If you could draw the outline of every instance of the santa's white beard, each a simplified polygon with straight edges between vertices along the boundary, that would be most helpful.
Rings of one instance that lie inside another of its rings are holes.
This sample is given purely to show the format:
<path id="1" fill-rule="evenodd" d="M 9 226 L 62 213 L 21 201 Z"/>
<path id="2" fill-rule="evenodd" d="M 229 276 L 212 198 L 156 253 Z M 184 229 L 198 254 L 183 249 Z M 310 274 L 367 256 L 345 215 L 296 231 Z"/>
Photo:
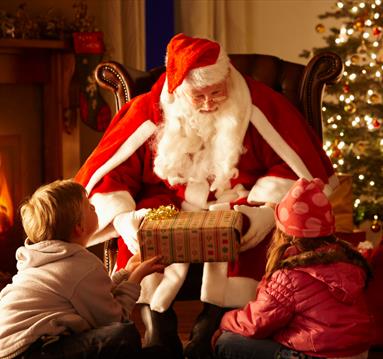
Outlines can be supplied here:
<path id="1" fill-rule="evenodd" d="M 202 113 L 194 109 L 182 93 L 180 94 L 176 91 L 170 104 L 161 97 L 161 102 L 164 118 L 163 125 L 159 128 L 156 138 L 156 157 L 154 161 L 154 171 L 160 177 L 167 180 L 171 185 L 195 182 L 209 182 L 211 192 L 215 190 L 219 193 L 230 187 L 230 179 L 238 175 L 237 163 L 243 150 L 243 138 L 248 125 L 249 115 L 251 108 L 251 101 L 248 88 L 242 76 L 233 69 L 228 84 L 229 98 L 219 106 L 216 111 L 209 113 Z"/>

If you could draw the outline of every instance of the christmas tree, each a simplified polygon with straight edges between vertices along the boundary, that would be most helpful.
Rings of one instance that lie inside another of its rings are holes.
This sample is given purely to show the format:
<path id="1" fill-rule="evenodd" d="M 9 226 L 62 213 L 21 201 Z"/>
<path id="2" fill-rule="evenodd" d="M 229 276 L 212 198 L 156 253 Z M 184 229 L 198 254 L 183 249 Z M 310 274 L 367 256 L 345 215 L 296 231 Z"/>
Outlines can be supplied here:
<path id="1" fill-rule="evenodd" d="M 373 224 L 378 225 L 383 215 L 383 178 L 382 174 L 383 162 L 383 86 L 382 82 L 383 74 L 383 8 L 381 0 L 368 0 L 362 1 L 345 0 L 336 2 L 331 10 L 319 16 L 319 20 L 333 18 L 340 27 L 332 27 L 327 32 L 326 27 L 323 23 L 316 24 L 315 30 L 326 40 L 327 46 L 304 51 L 301 56 L 306 58 L 323 51 L 332 51 L 340 56 L 344 64 L 344 71 L 342 80 L 336 85 L 327 88 L 323 106 L 324 148 L 331 159 L 336 172 L 352 174 L 353 180 L 354 210 L 354 221 L 357 225 L 366 220 L 371 220 Z"/>

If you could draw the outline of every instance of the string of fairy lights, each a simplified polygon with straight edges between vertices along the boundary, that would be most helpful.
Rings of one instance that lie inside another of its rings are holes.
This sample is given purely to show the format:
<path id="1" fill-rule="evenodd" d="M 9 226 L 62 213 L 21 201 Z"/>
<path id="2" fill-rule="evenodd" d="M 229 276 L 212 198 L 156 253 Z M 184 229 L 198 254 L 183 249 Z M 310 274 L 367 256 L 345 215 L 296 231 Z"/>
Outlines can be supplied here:
<path id="1" fill-rule="evenodd" d="M 365 220 L 372 220 L 371 229 L 376 232 L 380 230 L 380 221 L 383 217 L 383 128 L 383 32 L 383 11 L 382 0 L 369 0 L 363 1 L 345 0 L 336 2 L 332 10 L 318 17 L 322 19 L 335 18 L 340 26 L 328 29 L 322 24 L 317 24 L 315 29 L 327 41 L 327 46 L 309 51 L 305 50 L 300 56 L 307 57 L 322 51 L 332 51 L 336 53 L 342 58 L 344 65 L 343 79 L 338 84 L 327 88 L 323 106 L 324 130 L 324 148 L 337 172 L 353 174 L 354 221 L 357 225 Z"/>

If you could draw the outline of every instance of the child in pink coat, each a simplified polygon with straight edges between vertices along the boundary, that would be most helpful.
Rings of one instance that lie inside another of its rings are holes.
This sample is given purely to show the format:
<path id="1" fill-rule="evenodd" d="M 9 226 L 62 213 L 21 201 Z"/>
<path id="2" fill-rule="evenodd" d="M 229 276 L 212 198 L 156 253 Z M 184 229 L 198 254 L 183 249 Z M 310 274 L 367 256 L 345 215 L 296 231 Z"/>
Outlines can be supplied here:
<path id="1" fill-rule="evenodd" d="M 333 358 L 362 359 L 367 358 L 370 341 L 370 333 L 371 323 L 365 300 L 366 281 L 370 276 L 370 269 L 364 258 L 346 242 L 338 239 L 334 236 L 334 218 L 330 204 L 323 191 L 323 182 L 319 179 L 311 180 L 299 179 L 276 207 L 275 214 L 277 228 L 269 251 L 265 275 L 258 288 L 256 298 L 243 308 L 230 311 L 223 316 L 220 327 L 214 336 L 212 342 L 218 359 L 284 358 Z"/>

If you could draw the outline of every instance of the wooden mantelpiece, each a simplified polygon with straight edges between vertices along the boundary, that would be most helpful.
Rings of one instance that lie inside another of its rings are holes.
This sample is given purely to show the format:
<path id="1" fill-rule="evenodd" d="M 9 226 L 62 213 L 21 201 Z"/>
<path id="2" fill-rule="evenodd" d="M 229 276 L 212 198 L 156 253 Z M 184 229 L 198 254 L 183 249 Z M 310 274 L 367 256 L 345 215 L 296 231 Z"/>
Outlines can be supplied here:
<path id="1" fill-rule="evenodd" d="M 63 178 L 63 149 L 64 115 L 65 111 L 69 106 L 69 84 L 74 71 L 74 57 L 69 42 L 54 40 L 0 39 L 0 84 L 35 84 L 43 87 L 43 156 L 43 182 L 49 182 L 59 178 Z"/>

